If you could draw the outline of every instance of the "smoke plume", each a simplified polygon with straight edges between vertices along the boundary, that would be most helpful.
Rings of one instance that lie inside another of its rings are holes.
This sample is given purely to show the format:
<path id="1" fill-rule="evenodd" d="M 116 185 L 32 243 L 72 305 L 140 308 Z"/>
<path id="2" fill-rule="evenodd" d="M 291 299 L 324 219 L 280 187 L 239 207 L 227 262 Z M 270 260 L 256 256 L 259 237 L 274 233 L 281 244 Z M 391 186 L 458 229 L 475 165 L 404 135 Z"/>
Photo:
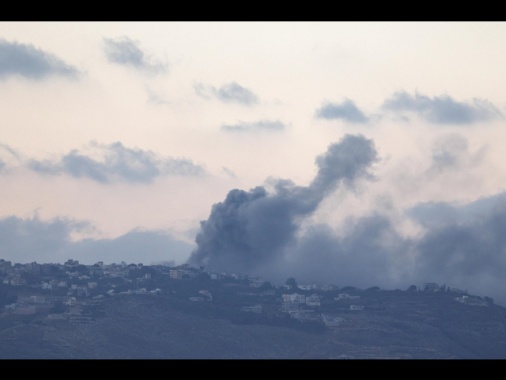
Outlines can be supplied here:
<path id="1" fill-rule="evenodd" d="M 236 189 L 230 191 L 223 202 L 213 205 L 209 218 L 201 223 L 201 228 L 196 237 L 197 248 L 193 251 L 189 259 L 190 264 L 199 266 L 203 264 L 208 270 L 249 273 L 254 273 L 260 268 L 273 263 L 296 238 L 296 234 L 303 219 L 315 211 L 322 200 L 339 186 L 348 186 L 353 188 L 355 181 L 360 178 L 371 178 L 370 167 L 377 159 L 377 153 L 372 141 L 360 135 L 346 135 L 340 141 L 329 146 L 326 153 L 316 158 L 317 174 L 308 187 L 297 186 L 288 180 L 276 180 L 273 192 L 268 192 L 262 185 L 247 191 Z"/>

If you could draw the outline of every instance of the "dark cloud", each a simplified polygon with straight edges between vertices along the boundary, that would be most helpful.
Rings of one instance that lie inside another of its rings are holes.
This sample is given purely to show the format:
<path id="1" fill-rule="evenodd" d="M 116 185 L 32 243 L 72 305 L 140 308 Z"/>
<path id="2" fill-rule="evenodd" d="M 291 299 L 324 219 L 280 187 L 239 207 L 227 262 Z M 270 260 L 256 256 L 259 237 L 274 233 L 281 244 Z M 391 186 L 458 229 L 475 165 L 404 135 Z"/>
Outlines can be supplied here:
<path id="1" fill-rule="evenodd" d="M 455 286 L 496 298 L 506 305 L 506 287 L 504 283 L 504 274 L 506 270 L 506 217 L 506 192 L 497 195 L 481 199 L 471 203 L 459 206 L 442 203 L 420 205 L 409 212 L 428 229 L 424 236 L 416 242 L 417 259 L 415 268 L 417 276 L 436 282 L 451 284 Z"/>
<path id="2" fill-rule="evenodd" d="M 299 283 L 305 282 L 362 287 L 378 286 L 389 289 L 406 289 L 411 285 L 421 286 L 428 281 L 468 291 L 472 294 L 491 297 L 498 303 L 506 305 L 506 286 L 504 279 L 506 262 L 506 192 L 464 204 L 453 204 L 445 202 L 421 204 L 403 211 L 401 221 L 416 224 L 421 230 L 406 236 L 391 216 L 375 211 L 358 218 L 347 218 L 337 234 L 331 226 L 310 224 L 309 217 L 326 197 L 340 185 L 352 190 L 357 180 L 371 178 L 371 165 L 378 159 L 373 143 L 361 136 L 346 135 L 339 143 L 330 145 L 326 153 L 316 159 L 318 172 L 309 186 L 298 186 L 288 180 L 274 180 L 272 192 L 261 186 L 246 191 L 235 189 L 230 191 L 223 202 L 213 205 L 208 219 L 201 222 L 201 228 L 196 237 L 196 246 L 187 262 L 193 265 L 203 265 L 209 270 L 255 274 L 271 281 L 282 283 L 289 277 L 296 277 Z M 462 164 L 461 152 L 467 153 L 467 140 L 449 136 L 441 153 L 433 158 L 442 165 L 452 167 Z"/>
<path id="3" fill-rule="evenodd" d="M 71 233 L 87 231 L 94 228 L 88 223 L 61 218 L 54 219 L 49 221 L 43 221 L 36 217 L 31 219 L 23 219 L 12 216 L 0 220 L 0 238 L 2 242 L 0 246 L 0 257 L 6 260 L 19 263 L 34 262 L 45 263 L 49 262 L 62 263 L 69 259 L 79 260 L 83 264 L 92 264 L 99 261 L 107 263 L 120 262 L 152 264 L 151 263 L 165 260 L 182 262 L 190 253 L 191 245 L 177 240 L 160 231 L 131 231 L 114 239 L 86 239 L 79 241 L 72 241 L 70 237 Z"/>
<path id="4" fill-rule="evenodd" d="M 163 72 L 167 70 L 167 65 L 155 62 L 153 59 L 148 56 L 140 49 L 138 41 L 133 40 L 127 37 L 121 37 L 123 38 L 114 39 L 104 38 L 104 51 L 107 57 L 110 62 L 122 65 L 134 67 L 134 68 L 154 73 Z"/>
<path id="5" fill-rule="evenodd" d="M 342 237 L 338 237 L 330 227 L 322 225 L 312 226 L 300 236 L 294 244 L 286 247 L 284 256 L 273 265 L 265 266 L 262 274 L 273 282 L 282 283 L 289 277 L 295 277 L 299 283 L 334 284 L 340 286 L 352 286 L 363 288 L 374 286 L 390 289 L 394 288 L 399 284 L 398 277 L 404 277 L 403 273 L 397 273 L 402 266 L 400 258 L 406 251 L 407 245 L 405 241 L 395 233 L 390 221 L 384 216 L 375 214 L 353 221 L 348 221 L 348 227 Z"/>
<path id="6" fill-rule="evenodd" d="M 30 79 L 41 79 L 55 75 L 60 76 L 75 77 L 78 73 L 77 69 L 66 63 L 59 58 L 52 54 L 48 53 L 36 48 L 32 45 L 23 44 L 15 42 L 9 42 L 0 38 L 0 79 L 9 77 L 18 76 L 24 77 Z"/>
<path id="7" fill-rule="evenodd" d="M 332 103 L 328 103 L 324 104 L 321 108 L 316 111 L 316 117 L 326 119 L 341 119 L 353 123 L 365 123 L 369 120 L 365 115 L 354 103 L 354 102 L 346 98 L 342 103 L 338 104 Z"/>
<path id="8" fill-rule="evenodd" d="M 277 280 L 286 279 L 289 273 L 302 281 L 310 281 L 322 283 L 333 283 L 343 286 L 369 287 L 375 285 L 388 288 L 407 288 L 410 284 L 421 285 L 426 282 L 433 282 L 468 291 L 472 294 L 492 297 L 499 303 L 506 306 L 506 285 L 504 281 L 506 264 L 506 191 L 499 194 L 464 204 L 452 204 L 445 202 L 419 204 L 405 211 L 405 217 L 419 223 L 425 230 L 420 236 L 408 238 L 399 234 L 395 226 L 387 216 L 374 213 L 361 218 L 348 220 L 339 236 L 328 227 L 322 226 L 311 227 L 293 246 L 286 248 L 291 258 L 278 261 L 275 270 L 264 269 L 266 275 Z"/>
<path id="9" fill-rule="evenodd" d="M 274 121 L 262 120 L 256 122 L 248 123 L 244 122 L 233 125 L 224 125 L 220 128 L 225 131 L 236 132 L 242 132 L 265 131 L 280 131 L 286 128 L 285 124 L 279 121 Z"/>
<path id="10" fill-rule="evenodd" d="M 415 220 L 428 229 L 433 230 L 446 226 L 463 224 L 468 225 L 476 224 L 488 217 L 496 212 L 506 212 L 506 191 L 492 196 L 483 197 L 471 202 L 467 203 L 431 202 L 420 203 L 406 211 L 406 215 Z"/>
<path id="11" fill-rule="evenodd" d="M 104 156 L 102 160 L 95 159 L 74 150 L 64 156 L 58 161 L 42 161 L 32 160 L 28 162 L 27 166 L 34 171 L 47 174 L 66 174 L 78 178 L 89 178 L 98 182 L 105 183 L 120 181 L 128 182 L 147 183 L 158 177 L 171 175 L 188 176 L 197 176 L 205 174 L 205 170 L 200 166 L 187 159 L 180 159 L 161 157 L 152 152 L 139 149 L 126 148 L 119 141 L 110 145 L 90 144 Z"/>
<path id="12" fill-rule="evenodd" d="M 445 202 L 425 202 L 423 203 L 419 203 L 407 210 L 406 211 L 406 216 L 413 219 L 426 228 L 431 229 L 435 229 L 445 225 L 456 224 L 463 220 L 465 217 L 457 207 Z"/>
<path id="13" fill-rule="evenodd" d="M 343 181 L 349 186 L 353 186 L 354 181 L 359 177 L 370 179 L 374 178 L 370 171 L 370 166 L 378 160 L 377 153 L 373 141 L 365 138 L 361 135 L 346 135 L 340 142 L 329 146 L 326 154 L 321 155 L 316 158 L 316 163 L 318 167 L 318 171 L 310 186 L 314 193 L 325 195 L 334 188 L 339 181 Z"/>
<path id="14" fill-rule="evenodd" d="M 396 112 L 401 112 L 406 111 L 415 113 L 424 119 L 435 124 L 456 124 L 461 125 L 472 124 L 476 122 L 489 120 L 503 116 L 499 110 L 492 104 L 486 100 L 474 99 L 468 103 L 455 101 L 452 97 L 445 95 L 431 98 L 427 96 L 416 93 L 413 96 L 405 92 L 398 92 L 384 102 L 383 108 L 389 110 Z"/>
<path id="15" fill-rule="evenodd" d="M 444 202 L 421 204 L 406 211 L 405 217 L 419 223 L 425 231 L 416 237 L 409 238 L 398 233 L 391 219 L 375 212 L 360 218 L 348 219 L 338 235 L 328 226 L 317 225 L 310 227 L 287 245 L 282 255 L 278 255 L 257 270 L 258 274 L 269 280 L 281 283 L 289 277 L 295 277 L 299 283 L 335 284 L 339 286 L 352 286 L 363 288 L 374 286 L 389 289 L 399 288 L 404 289 L 413 284 L 420 286 L 429 281 L 466 291 L 476 295 L 491 297 L 499 304 L 506 305 L 506 285 L 504 281 L 506 265 L 506 192 L 484 198 L 465 204 L 457 205 Z"/>
<path id="16" fill-rule="evenodd" d="M 258 97 L 250 90 L 241 86 L 237 82 L 232 82 L 219 87 L 221 88 L 216 88 L 213 86 L 208 86 L 201 84 L 196 84 L 194 87 L 196 93 L 200 96 L 209 99 L 213 97 L 227 103 L 239 103 L 245 105 L 253 105 L 258 103 Z"/>
<path id="17" fill-rule="evenodd" d="M 301 221 L 315 210 L 324 197 L 341 184 L 350 185 L 359 178 L 368 177 L 370 166 L 377 160 L 376 151 L 372 142 L 362 136 L 347 135 L 338 143 L 330 145 L 326 153 L 317 158 L 318 173 L 309 186 L 305 187 L 297 186 L 288 180 L 274 181 L 274 191 L 270 193 L 263 187 L 259 186 L 249 191 L 235 189 L 230 191 L 224 201 L 216 204 L 212 208 L 209 218 L 201 223 L 201 229 L 196 238 L 197 248 L 189 259 L 191 263 L 205 266 L 213 270 L 221 270 L 245 272 L 255 271 L 260 267 L 275 260 L 285 247 L 293 243 Z"/>

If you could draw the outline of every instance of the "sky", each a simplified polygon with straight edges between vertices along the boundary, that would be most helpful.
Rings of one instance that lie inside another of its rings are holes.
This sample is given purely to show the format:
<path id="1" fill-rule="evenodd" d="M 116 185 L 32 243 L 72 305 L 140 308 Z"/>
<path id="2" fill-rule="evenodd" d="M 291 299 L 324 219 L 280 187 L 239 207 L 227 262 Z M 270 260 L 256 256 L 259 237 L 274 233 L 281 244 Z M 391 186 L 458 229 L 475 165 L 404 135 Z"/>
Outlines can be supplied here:
<path id="1" fill-rule="evenodd" d="M 84 263 L 160 263 L 201 265 L 209 270 L 250 274 L 281 283 L 293 276 L 300 282 L 394 289 L 434 282 L 485 296 L 506 304 L 506 164 L 506 74 L 506 22 L 75 22 L 0 22 L 0 258 L 14 262 L 54 263 L 74 259 Z"/>

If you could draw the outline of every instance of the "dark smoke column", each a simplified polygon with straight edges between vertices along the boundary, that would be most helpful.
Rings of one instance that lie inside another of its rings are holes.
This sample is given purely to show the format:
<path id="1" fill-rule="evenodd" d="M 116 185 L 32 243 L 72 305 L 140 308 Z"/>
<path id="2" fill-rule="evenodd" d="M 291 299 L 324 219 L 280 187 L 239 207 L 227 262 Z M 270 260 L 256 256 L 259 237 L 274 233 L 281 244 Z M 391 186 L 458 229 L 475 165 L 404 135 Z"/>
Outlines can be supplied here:
<path id="1" fill-rule="evenodd" d="M 370 177 L 369 169 L 378 157 L 373 142 L 360 135 L 345 135 L 340 142 L 330 145 L 326 153 L 316 158 L 318 173 L 308 187 L 295 186 L 291 181 L 281 180 L 277 182 L 274 193 L 270 194 L 261 186 L 253 188 L 248 192 L 236 189 L 230 191 L 224 201 L 213 205 L 209 218 L 201 223 L 201 229 L 196 237 L 197 249 L 191 253 L 188 263 L 194 266 L 205 266 L 207 270 L 246 273 L 254 273 L 257 268 L 270 262 L 279 254 L 286 245 L 294 240 L 299 225 L 302 219 L 314 212 L 322 200 L 340 184 L 352 186 L 356 179 Z"/>

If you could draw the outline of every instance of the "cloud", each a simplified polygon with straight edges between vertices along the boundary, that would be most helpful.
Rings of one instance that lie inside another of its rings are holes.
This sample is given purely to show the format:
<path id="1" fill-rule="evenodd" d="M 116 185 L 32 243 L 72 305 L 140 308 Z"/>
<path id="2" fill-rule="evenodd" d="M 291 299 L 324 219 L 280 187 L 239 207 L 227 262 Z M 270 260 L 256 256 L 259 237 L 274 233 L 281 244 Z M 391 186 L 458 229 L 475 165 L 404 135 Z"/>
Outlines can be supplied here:
<path id="1" fill-rule="evenodd" d="M 9 145 L 0 143 L 0 151 L 7 153 L 7 155 L 16 160 L 21 160 L 21 154 L 11 147 Z"/>
<path id="2" fill-rule="evenodd" d="M 405 92 L 397 92 L 390 98 L 385 101 L 383 105 L 384 109 L 396 112 L 412 112 L 430 123 L 439 124 L 466 125 L 475 123 L 481 121 L 491 120 L 496 118 L 503 117 L 502 113 L 492 104 L 486 100 L 478 99 L 474 99 L 470 102 L 459 102 L 446 95 L 431 98 L 427 96 L 416 93 L 413 96 Z"/>
<path id="3" fill-rule="evenodd" d="M 213 205 L 209 218 L 201 223 L 201 229 L 196 238 L 197 248 L 193 251 L 189 262 L 196 265 L 203 265 L 212 270 L 251 272 L 273 261 L 289 245 L 294 241 L 301 221 L 316 210 L 322 199 L 340 185 L 352 187 L 355 181 L 361 178 L 370 178 L 369 167 L 377 160 L 376 151 L 372 142 L 362 136 L 347 135 L 339 142 L 329 146 L 327 152 L 316 159 L 318 173 L 308 187 L 297 186 L 288 180 L 273 181 L 274 191 L 270 194 L 264 187 L 259 186 L 247 191 L 236 189 L 230 191 L 223 202 Z"/>
<path id="4" fill-rule="evenodd" d="M 150 262 L 180 260 L 196 266 L 204 265 L 207 270 L 254 274 L 273 282 L 282 283 L 289 277 L 295 277 L 299 283 L 308 282 L 344 286 L 393 288 L 406 289 L 413 284 L 420 286 L 427 281 L 467 290 L 472 294 L 493 297 L 498 304 L 506 305 L 506 285 L 503 280 L 506 266 L 506 192 L 460 204 L 447 202 L 419 203 L 406 209 L 397 209 L 393 217 L 392 209 L 374 209 L 360 216 L 347 218 L 337 231 L 336 226 L 315 223 L 311 218 L 324 200 L 336 191 L 353 191 L 359 181 L 375 178 L 372 171 L 378 158 L 374 142 L 359 135 L 345 135 L 339 142 L 329 145 L 327 151 L 315 159 L 317 173 L 308 186 L 298 186 L 288 179 L 274 179 L 266 186 L 258 186 L 249 190 L 231 189 L 223 201 L 213 205 L 207 220 L 202 221 L 193 246 L 178 241 L 159 231 L 132 231 L 114 239 L 86 239 L 72 242 L 71 235 L 91 228 L 85 223 L 61 218 L 48 221 L 10 217 L 0 219 L 0 256 L 13 261 L 61 261 L 72 258 L 91 263 L 98 261 Z M 441 146 L 443 153 L 433 161 L 449 168 L 464 165 L 469 154 L 466 140 L 450 134 Z M 407 235 L 399 225 L 406 222 L 416 224 L 417 232 Z"/>
<path id="5" fill-rule="evenodd" d="M 338 104 L 332 103 L 328 103 L 324 104 L 321 108 L 316 111 L 316 117 L 324 119 L 341 119 L 353 123 L 366 123 L 369 119 L 365 115 L 354 103 L 354 102 L 346 98 L 342 103 Z"/>
<path id="6" fill-rule="evenodd" d="M 317 157 L 316 162 L 318 169 L 317 174 L 310 185 L 312 191 L 323 196 L 327 195 L 329 191 L 332 191 L 337 183 L 343 182 L 352 189 L 357 178 L 365 178 L 370 180 L 374 178 L 370 171 L 372 164 L 379 160 L 373 141 L 365 138 L 361 135 L 345 135 L 339 143 L 330 144 L 326 153 Z"/>
<path id="7" fill-rule="evenodd" d="M 152 73 L 159 73 L 167 71 L 168 65 L 157 62 L 152 58 L 146 55 L 139 47 L 139 42 L 126 37 L 116 39 L 104 38 L 104 52 L 110 62 L 126 66 L 133 67 L 137 69 Z"/>
<path id="8" fill-rule="evenodd" d="M 506 269 L 506 236 L 504 232 L 506 225 L 506 192 L 495 195 L 462 205 L 453 205 L 446 203 L 432 203 L 419 205 L 409 211 L 411 216 L 418 220 L 426 227 L 427 231 L 423 237 L 417 241 L 415 247 L 417 252 L 416 271 L 417 275 L 438 282 L 445 282 L 460 287 L 480 292 L 485 295 L 499 298 L 504 304 L 506 300 L 503 276 Z"/>
<path id="9" fill-rule="evenodd" d="M 0 143 L 0 171 L 4 168 L 5 168 L 18 165 L 22 160 L 21 154 L 14 149 L 8 145 Z"/>
<path id="10" fill-rule="evenodd" d="M 0 256 L 5 259 L 17 262 L 30 262 L 34 261 L 43 262 L 51 262 L 54 257 L 58 257 L 65 254 L 65 248 L 70 242 L 70 234 L 74 231 L 80 231 L 89 227 L 86 223 L 62 218 L 44 222 L 37 218 L 29 219 L 23 219 L 13 216 L 0 219 L 0 238 L 2 242 L 0 246 Z"/>
<path id="11" fill-rule="evenodd" d="M 150 88 L 146 86 L 146 88 L 145 88 L 148 98 L 148 103 L 155 105 L 165 105 L 170 104 L 170 102 L 162 96 Z"/>
<path id="12" fill-rule="evenodd" d="M 426 282 L 433 282 L 468 291 L 472 294 L 491 297 L 506 306 L 506 285 L 503 280 L 506 266 L 506 192 L 460 204 L 445 202 L 416 204 L 406 209 L 396 207 L 395 203 L 388 209 L 373 209 L 359 216 L 349 217 L 339 227 L 315 222 L 311 217 L 325 199 L 336 191 L 354 191 L 358 181 L 373 179 L 373 164 L 379 160 L 373 142 L 359 135 L 346 135 L 340 142 L 330 145 L 325 153 L 316 158 L 317 173 L 308 186 L 298 186 L 286 179 L 271 180 L 272 191 L 258 185 L 248 191 L 236 189 L 231 190 L 223 201 L 213 205 L 208 218 L 202 222 L 195 239 L 196 245 L 188 260 L 191 265 L 205 266 L 207 270 L 254 274 L 267 280 L 282 283 L 289 277 L 295 277 L 300 282 L 362 287 L 378 286 L 388 289 L 406 289 L 411 285 L 421 286 Z M 457 135 L 448 135 L 440 141 L 433 153 L 433 163 L 441 170 L 460 168 L 480 159 L 478 154 L 469 154 L 467 140 Z M 407 223 L 414 227 L 409 233 L 402 227 Z"/>
<path id="13" fill-rule="evenodd" d="M 236 174 L 230 169 L 226 167 L 222 167 L 222 170 L 224 174 L 231 178 L 237 178 Z"/>
<path id="14" fill-rule="evenodd" d="M 46 161 L 31 160 L 26 164 L 31 170 L 41 173 L 53 175 L 66 174 L 76 178 L 88 178 L 101 183 L 107 183 L 121 181 L 135 183 L 148 183 L 161 176 L 173 175 L 184 176 L 198 176 L 206 174 L 204 168 L 195 164 L 190 159 L 161 157 L 152 152 L 139 149 L 126 148 L 119 142 L 106 145 L 93 143 L 89 146 L 94 154 L 99 156 L 98 159 L 82 153 L 77 150 L 73 150 L 56 161 Z"/>
<path id="15" fill-rule="evenodd" d="M 207 99 L 214 98 L 226 103 L 238 103 L 250 106 L 258 103 L 259 101 L 257 96 L 250 90 L 241 86 L 237 82 L 232 82 L 219 87 L 221 88 L 216 88 L 213 86 L 208 86 L 201 84 L 194 85 L 194 89 L 196 94 Z"/>
<path id="16" fill-rule="evenodd" d="M 76 77 L 78 73 L 77 69 L 66 63 L 56 56 L 36 48 L 32 45 L 24 44 L 16 42 L 9 42 L 0 38 L 0 79 L 11 77 L 19 76 L 30 79 L 39 80 L 51 76 L 57 76 Z"/>
<path id="17" fill-rule="evenodd" d="M 363 288 L 374 286 L 390 289 L 397 287 L 401 282 L 399 277 L 404 280 L 402 272 L 406 270 L 402 258 L 408 251 L 409 247 L 406 243 L 395 231 L 390 220 L 384 216 L 374 213 L 365 217 L 348 221 L 346 230 L 340 237 L 327 225 L 314 225 L 305 230 L 293 244 L 286 247 L 284 256 L 273 265 L 264 268 L 264 275 L 272 281 L 282 284 L 288 277 L 295 277 L 299 283 L 334 284 L 340 286 L 352 286 Z"/>
<path id="18" fill-rule="evenodd" d="M 428 202 L 420 203 L 406 210 L 406 215 L 415 220 L 429 230 L 436 230 L 445 226 L 456 225 L 469 225 L 476 224 L 497 212 L 501 213 L 506 212 L 506 192 L 502 192 L 495 195 L 480 198 L 471 202 L 457 204 L 453 204 L 448 202 Z"/>
<path id="19" fill-rule="evenodd" d="M 18 263 L 37 262 L 42 263 L 46 262 L 61 263 L 69 259 L 79 260 L 81 263 L 90 265 L 99 261 L 110 263 L 124 261 L 130 263 L 143 263 L 149 266 L 152 262 L 165 261 L 175 261 L 181 263 L 189 256 L 191 245 L 174 239 L 166 233 L 161 231 L 144 231 L 134 230 L 113 239 L 85 239 L 78 241 L 72 241 L 71 234 L 94 228 L 89 223 L 62 218 L 58 218 L 47 221 L 43 221 L 36 217 L 31 219 L 23 219 L 13 216 L 0 219 L 0 238 L 3 242 L 0 246 L 0 255 L 3 259 Z"/>
<path id="20" fill-rule="evenodd" d="M 274 121 L 263 120 L 249 123 L 245 122 L 241 122 L 237 124 L 233 125 L 224 125 L 220 128 L 224 131 L 235 132 L 243 132 L 266 131 L 280 131 L 286 128 L 285 124 L 279 121 Z"/>
<path id="21" fill-rule="evenodd" d="M 437 171 L 441 172 L 446 170 L 467 169 L 475 167 L 482 161 L 487 148 L 483 147 L 476 152 L 472 153 L 469 150 L 468 140 L 464 137 L 456 134 L 451 135 L 443 136 L 436 141 L 432 153 L 432 165 L 429 171 Z"/>
<path id="22" fill-rule="evenodd" d="M 175 239 L 163 231 L 149 231 L 133 230 L 114 239 L 86 239 L 70 244 L 67 251 L 70 258 L 77 259 L 81 262 L 94 263 L 100 261 L 107 263 L 117 263 L 124 261 L 127 263 L 142 263 L 146 265 L 151 265 L 155 263 L 164 261 L 182 264 L 188 257 L 192 249 L 192 245 Z"/>
<path id="23" fill-rule="evenodd" d="M 289 277 L 295 277 L 299 283 L 335 284 L 339 286 L 353 286 L 361 288 L 376 286 L 387 289 L 404 289 L 413 284 L 420 286 L 429 281 L 466 291 L 475 295 L 491 297 L 499 304 L 506 305 L 506 285 L 503 280 L 506 266 L 506 191 L 495 195 L 459 205 L 444 202 L 419 204 L 404 211 L 404 218 L 418 223 L 423 229 L 423 233 L 410 237 L 401 234 L 392 218 L 374 211 L 362 217 L 348 219 L 338 235 L 329 225 L 312 225 L 284 247 L 284 254 L 279 254 L 257 272 L 270 281 L 282 283 Z"/>
<path id="24" fill-rule="evenodd" d="M 310 281 L 324 283 L 333 283 L 343 286 L 369 287 L 375 285 L 385 288 L 406 288 L 411 284 L 421 285 L 426 282 L 433 282 L 468 291 L 472 294 L 491 297 L 501 304 L 506 305 L 506 286 L 503 281 L 506 268 L 506 191 L 498 194 L 462 204 L 454 204 L 446 202 L 421 203 L 404 211 L 404 218 L 416 222 L 424 230 L 415 237 L 407 237 L 399 233 L 393 220 L 387 216 L 374 212 L 361 218 L 349 219 L 338 236 L 330 227 L 317 225 L 311 227 L 289 248 L 290 259 L 279 260 L 272 271 L 265 270 L 265 274 L 279 282 L 293 275 L 300 281 Z"/>

